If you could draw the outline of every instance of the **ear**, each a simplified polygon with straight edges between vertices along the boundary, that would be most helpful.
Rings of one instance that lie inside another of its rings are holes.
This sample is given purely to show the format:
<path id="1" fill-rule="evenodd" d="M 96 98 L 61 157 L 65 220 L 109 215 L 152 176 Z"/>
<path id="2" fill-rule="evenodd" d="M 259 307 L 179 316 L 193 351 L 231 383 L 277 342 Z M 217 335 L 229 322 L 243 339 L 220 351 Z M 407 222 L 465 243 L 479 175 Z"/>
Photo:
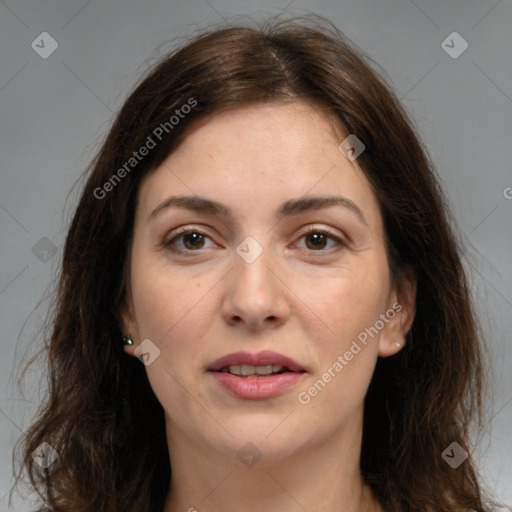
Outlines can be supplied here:
<path id="1" fill-rule="evenodd" d="M 381 333 L 378 353 L 379 357 L 388 357 L 397 353 L 405 346 L 406 340 L 406 335 L 409 331 L 412 325 L 415 314 L 417 282 L 417 277 L 410 267 L 404 270 L 391 291 L 388 303 L 388 308 L 385 316 L 389 319 Z"/>
<path id="2" fill-rule="evenodd" d="M 126 353 L 136 358 L 134 351 L 137 345 L 137 341 L 140 339 L 139 336 L 138 328 L 134 312 L 133 299 L 130 287 L 128 285 L 124 301 L 119 314 L 119 325 L 123 336 L 130 334 L 135 343 L 132 345 L 124 345 L 123 348 Z"/>

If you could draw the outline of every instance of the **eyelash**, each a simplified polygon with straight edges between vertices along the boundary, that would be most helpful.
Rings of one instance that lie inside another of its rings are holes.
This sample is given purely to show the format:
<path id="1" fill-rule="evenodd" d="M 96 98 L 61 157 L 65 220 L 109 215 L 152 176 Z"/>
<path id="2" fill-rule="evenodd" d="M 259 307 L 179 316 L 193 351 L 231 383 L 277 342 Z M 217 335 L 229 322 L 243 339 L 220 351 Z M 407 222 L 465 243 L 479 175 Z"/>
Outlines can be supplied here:
<path id="1" fill-rule="evenodd" d="M 170 233 L 169 236 L 164 239 L 161 245 L 166 249 L 175 253 L 184 254 L 191 256 L 195 253 L 199 253 L 203 249 L 193 250 L 189 250 L 177 249 L 172 246 L 176 240 L 192 233 L 200 235 L 212 239 L 200 230 L 194 228 L 186 227 L 184 228 L 179 228 L 173 232 Z M 318 253 L 324 253 L 329 252 L 330 254 L 332 250 L 337 251 L 347 246 L 345 242 L 328 229 L 312 227 L 305 232 L 300 236 L 300 239 L 314 233 L 326 235 L 330 239 L 335 241 L 338 247 L 329 249 L 309 250 L 309 252 Z M 317 255 L 321 257 L 321 254 Z"/>

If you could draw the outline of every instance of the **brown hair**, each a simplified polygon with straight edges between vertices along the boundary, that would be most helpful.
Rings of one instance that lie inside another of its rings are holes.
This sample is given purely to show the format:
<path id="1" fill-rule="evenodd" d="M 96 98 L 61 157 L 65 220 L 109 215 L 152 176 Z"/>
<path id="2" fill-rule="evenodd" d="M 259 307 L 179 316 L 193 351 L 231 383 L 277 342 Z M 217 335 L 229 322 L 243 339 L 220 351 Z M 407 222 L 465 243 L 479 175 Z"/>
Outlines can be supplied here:
<path id="1" fill-rule="evenodd" d="M 285 21 L 272 20 L 257 28 L 238 26 L 205 31 L 159 62 L 126 100 L 90 170 L 66 240 L 50 338 L 48 342 L 49 396 L 23 441 L 23 467 L 51 511 L 162 511 L 171 476 L 162 408 L 151 389 L 143 364 L 123 353 L 118 319 L 125 292 L 126 276 L 138 189 L 144 177 L 175 149 L 196 123 L 222 111 L 253 103 L 301 100 L 321 105 L 341 123 L 347 133 L 355 134 L 367 147 L 357 160 L 378 198 L 384 220 L 391 271 L 396 279 L 404 269 L 412 268 L 417 278 L 416 315 L 404 349 L 392 358 L 379 359 L 366 398 L 360 472 L 386 511 L 421 511 L 486 510 L 471 456 L 457 469 L 452 469 L 440 455 L 454 441 L 471 453 L 469 436 L 471 422 L 481 420 L 483 375 L 481 347 L 458 242 L 449 223 L 448 210 L 432 166 L 404 110 L 384 78 L 372 69 L 373 64 L 328 22 L 303 19 Z M 59 457 L 46 471 L 33 462 L 31 454 L 44 440 L 57 450 Z M 125 167 L 131 157 L 161 126 L 161 140 L 136 166 Z M 170 117 L 186 103 L 195 105 L 174 125 Z"/>

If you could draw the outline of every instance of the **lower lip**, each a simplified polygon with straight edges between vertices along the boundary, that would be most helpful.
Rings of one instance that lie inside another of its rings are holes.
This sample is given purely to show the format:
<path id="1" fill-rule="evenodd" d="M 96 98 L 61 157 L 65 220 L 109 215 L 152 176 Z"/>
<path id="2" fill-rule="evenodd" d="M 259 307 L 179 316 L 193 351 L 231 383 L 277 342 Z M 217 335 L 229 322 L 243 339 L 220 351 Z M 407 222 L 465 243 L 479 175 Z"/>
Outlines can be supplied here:
<path id="1" fill-rule="evenodd" d="M 269 376 L 251 377 L 241 377 L 225 372 L 210 372 L 215 380 L 222 388 L 233 396 L 241 398 L 254 399 L 262 399 L 276 396 L 298 383 L 303 377 L 305 373 L 289 372 Z"/>

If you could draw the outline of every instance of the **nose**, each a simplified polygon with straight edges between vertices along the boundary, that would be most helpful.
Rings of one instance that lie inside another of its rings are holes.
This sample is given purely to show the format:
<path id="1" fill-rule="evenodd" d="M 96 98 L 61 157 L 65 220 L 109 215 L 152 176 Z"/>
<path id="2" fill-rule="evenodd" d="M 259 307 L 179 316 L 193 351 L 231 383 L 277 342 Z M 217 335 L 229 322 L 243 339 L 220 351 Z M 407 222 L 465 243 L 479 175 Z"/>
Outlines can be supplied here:
<path id="1" fill-rule="evenodd" d="M 235 252 L 234 257 L 234 267 L 226 279 L 221 310 L 223 318 L 229 325 L 243 327 L 253 331 L 258 331 L 268 328 L 275 328 L 286 323 L 290 313 L 289 299 L 291 293 L 285 284 L 286 280 L 273 257 L 269 254 L 269 250 L 265 249 L 261 255 L 250 263 L 246 261 Z"/>

